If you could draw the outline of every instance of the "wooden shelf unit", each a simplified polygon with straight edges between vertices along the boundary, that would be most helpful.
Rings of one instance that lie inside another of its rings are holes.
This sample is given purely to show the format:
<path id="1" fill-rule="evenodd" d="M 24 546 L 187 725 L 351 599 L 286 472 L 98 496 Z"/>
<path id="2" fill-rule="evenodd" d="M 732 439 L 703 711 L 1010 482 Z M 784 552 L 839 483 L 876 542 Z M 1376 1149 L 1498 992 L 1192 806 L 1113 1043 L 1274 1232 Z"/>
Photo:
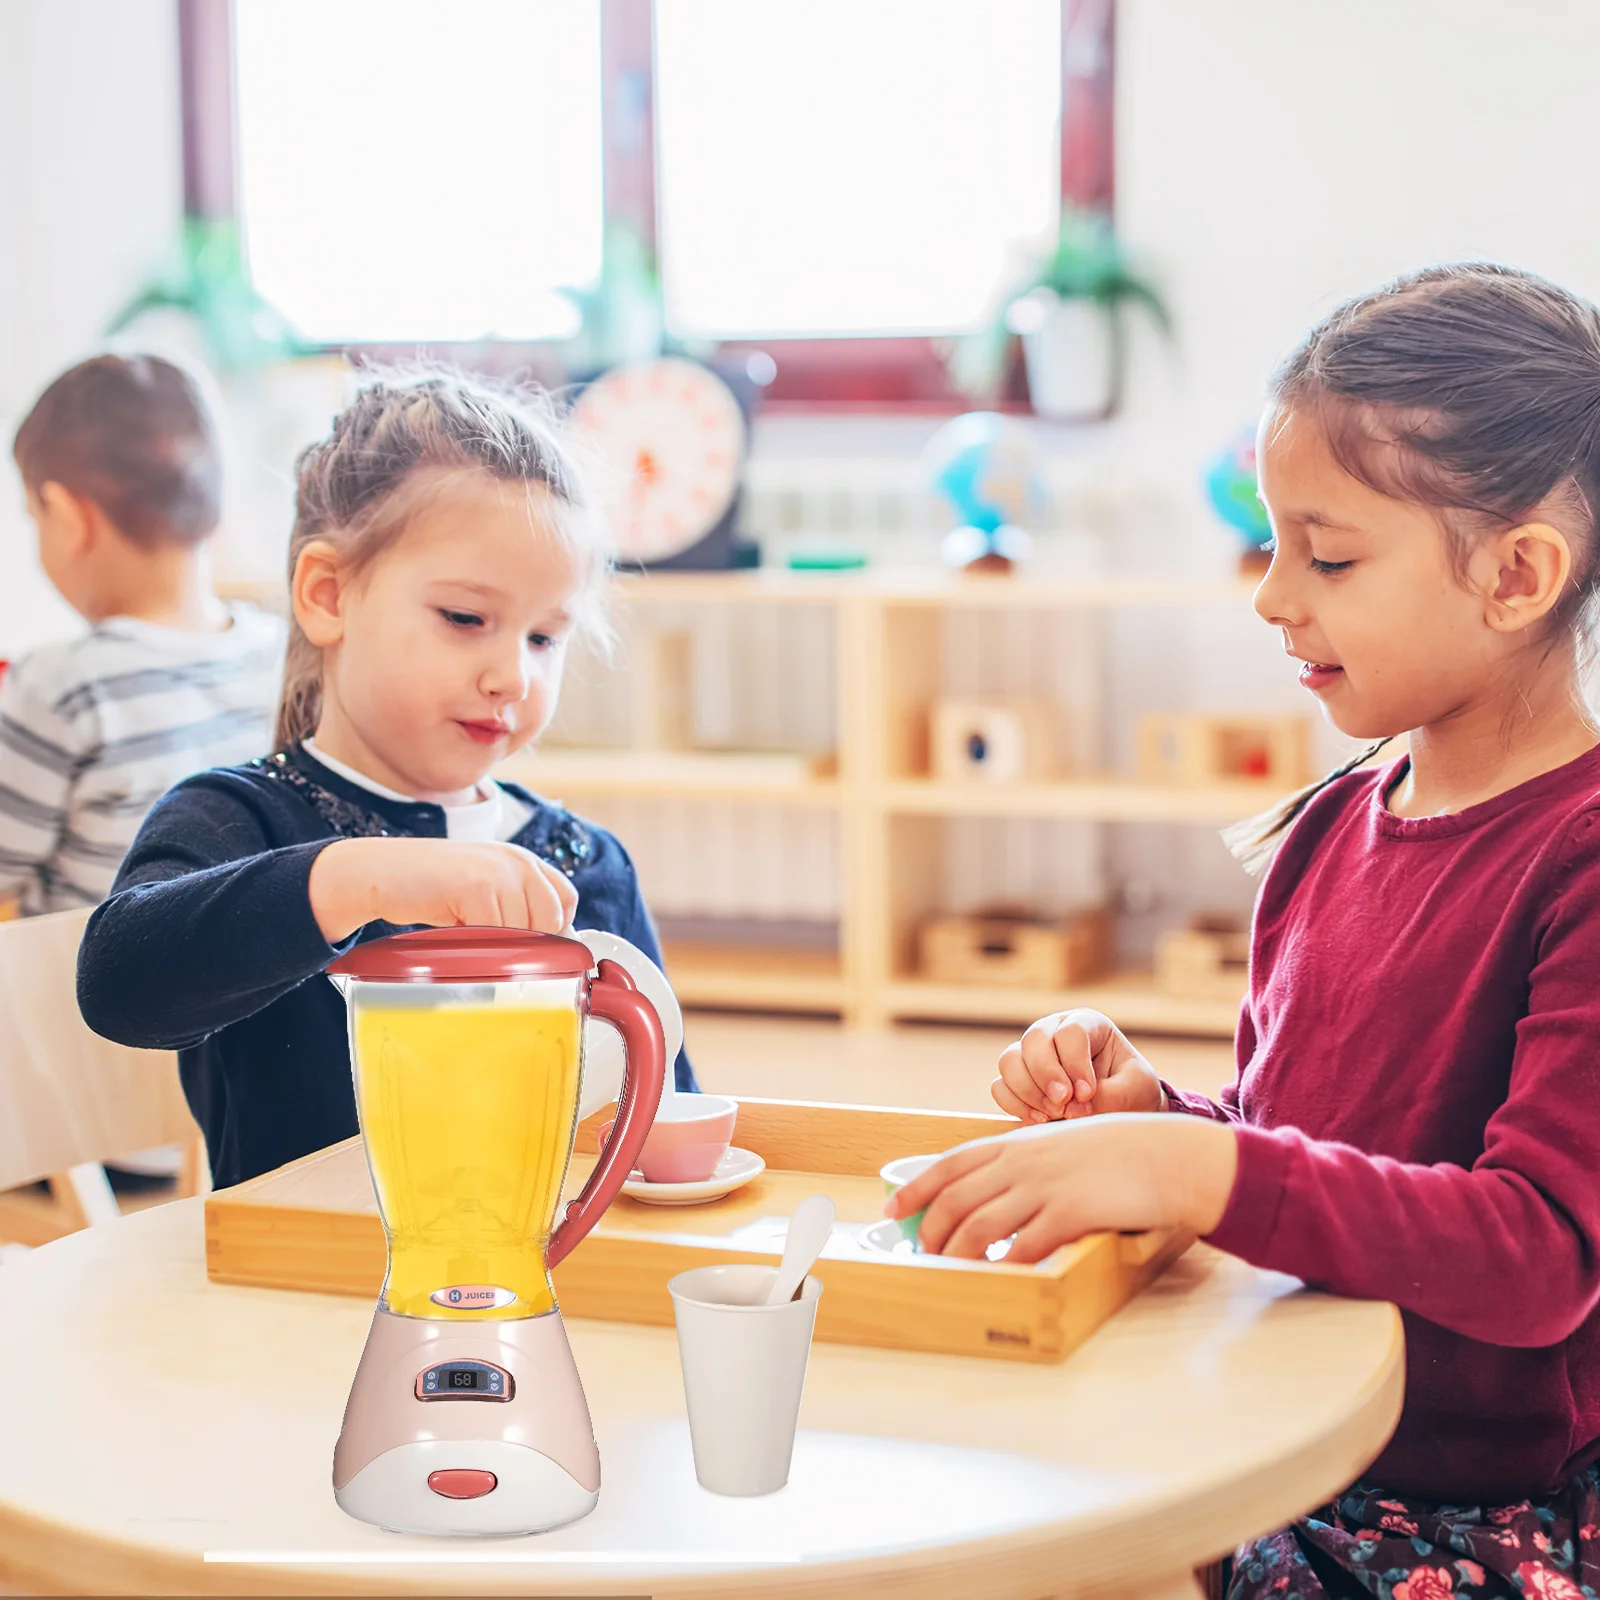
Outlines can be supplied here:
<path id="1" fill-rule="evenodd" d="M 1026 817 L 1100 821 L 1224 824 L 1267 808 L 1283 794 L 1271 784 L 1246 782 L 1186 787 L 1166 787 L 1108 776 L 1046 783 L 962 783 L 920 779 L 889 783 L 882 788 L 880 804 L 885 811 L 898 815 Z"/>
<path id="2" fill-rule="evenodd" d="M 1022 1026 L 1052 1012 L 1083 1006 L 1103 1011 L 1129 1031 L 1231 1038 L 1238 1019 L 1238 1001 L 1176 997 L 1157 988 L 1150 973 L 1123 972 L 1062 990 L 1042 990 L 973 985 L 952 986 L 915 978 L 893 979 L 886 988 L 886 1009 L 896 1019 L 978 1022 Z"/>
<path id="3" fill-rule="evenodd" d="M 632 795 L 829 807 L 840 804 L 840 787 L 835 779 L 808 772 L 803 758 L 757 752 L 687 752 L 600 748 L 557 747 L 517 755 L 500 768 L 503 774 L 556 799 L 567 791 L 577 795 Z"/>
<path id="4" fill-rule="evenodd" d="M 846 575 L 785 572 L 662 574 L 618 579 L 614 595 L 618 610 L 704 606 L 819 605 L 834 609 L 838 740 L 836 774 L 817 776 L 797 757 L 720 752 L 552 748 L 523 756 L 506 769 L 530 786 L 581 808 L 586 796 L 657 796 L 678 801 L 829 808 L 839 818 L 843 884 L 839 955 L 742 947 L 676 945 L 667 952 L 674 983 L 686 1005 L 733 1009 L 834 1012 L 861 1026 L 880 1026 L 900 1018 L 1019 1024 L 1070 1004 L 1095 1005 L 1133 1029 L 1230 1038 L 1236 1022 L 1236 1001 L 1180 999 L 1157 988 L 1151 974 L 1123 973 L 1062 993 L 928 982 L 911 974 L 910 951 L 916 921 L 934 907 L 928 893 L 940 876 L 933 822 L 953 817 L 1009 817 L 1218 826 L 1266 808 L 1282 794 L 1260 781 L 1167 788 L 1112 774 L 1017 784 L 936 781 L 928 775 L 926 708 L 940 692 L 939 633 L 946 610 L 1094 611 L 1118 607 L 1243 608 L 1251 591 L 1245 582 L 1100 577 L 1078 580 L 870 570 Z"/>
<path id="5" fill-rule="evenodd" d="M 715 1008 L 787 1011 L 802 1013 L 845 1014 L 850 1008 L 843 968 L 837 955 L 814 951 L 668 941 L 664 952 L 676 995 L 683 1005 Z"/>

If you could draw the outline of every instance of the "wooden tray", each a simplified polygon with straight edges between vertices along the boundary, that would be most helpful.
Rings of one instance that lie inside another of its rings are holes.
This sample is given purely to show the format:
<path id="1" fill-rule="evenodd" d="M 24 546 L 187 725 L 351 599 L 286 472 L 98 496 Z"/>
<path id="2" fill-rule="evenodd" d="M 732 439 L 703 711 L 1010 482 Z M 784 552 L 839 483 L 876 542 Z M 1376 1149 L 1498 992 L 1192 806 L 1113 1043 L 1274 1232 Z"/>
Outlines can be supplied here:
<path id="1" fill-rule="evenodd" d="M 800 1197 L 821 1190 L 835 1199 L 840 1222 L 814 1272 L 826 1287 L 818 1308 L 816 1338 L 848 1343 L 1048 1362 L 1061 1360 L 1187 1248 L 1193 1236 L 1168 1233 L 1090 1235 L 1032 1266 L 885 1252 L 861 1241 L 863 1229 L 880 1219 L 884 1190 L 878 1168 L 898 1156 L 935 1151 L 1016 1127 L 1007 1117 L 742 1098 L 734 1142 L 763 1156 L 768 1170 L 723 1200 L 695 1207 L 655 1207 L 619 1195 L 593 1231 L 553 1273 L 566 1316 L 671 1324 L 667 1279 L 691 1266 L 777 1260 L 789 1216 Z M 386 1264 L 385 1241 L 360 1141 L 351 1139 L 208 1198 L 206 1205 L 207 1274 L 217 1282 L 377 1297 Z M 612 1114 L 608 1108 L 582 1124 L 565 1194 L 575 1194 L 593 1166 L 597 1128 Z"/>

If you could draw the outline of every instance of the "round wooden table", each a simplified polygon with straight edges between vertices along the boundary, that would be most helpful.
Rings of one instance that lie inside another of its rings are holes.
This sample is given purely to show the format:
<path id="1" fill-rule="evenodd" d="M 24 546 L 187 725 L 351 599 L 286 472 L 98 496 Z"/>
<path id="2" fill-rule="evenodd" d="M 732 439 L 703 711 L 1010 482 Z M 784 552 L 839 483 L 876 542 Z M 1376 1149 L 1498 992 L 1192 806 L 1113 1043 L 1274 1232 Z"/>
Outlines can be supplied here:
<path id="1" fill-rule="evenodd" d="M 459 1542 L 388 1534 L 345 1517 L 330 1493 L 331 1454 L 371 1308 L 355 1299 L 217 1286 L 206 1280 L 201 1201 L 173 1203 L 56 1241 L 0 1270 L 0 1584 L 21 1592 L 308 1593 L 946 1597 L 1028 1600 L 1085 1593 L 1194 1594 L 1189 1569 L 1313 1506 L 1360 1474 L 1393 1431 L 1403 1396 L 1402 1330 L 1392 1306 L 1331 1299 L 1198 1246 L 1065 1362 L 1052 1366 L 814 1345 L 789 1486 L 769 1498 L 728 1500 L 700 1489 L 694 1477 L 673 1330 L 577 1321 L 569 1329 L 592 1409 L 605 1475 L 599 1508 L 584 1521 L 538 1537 Z"/>

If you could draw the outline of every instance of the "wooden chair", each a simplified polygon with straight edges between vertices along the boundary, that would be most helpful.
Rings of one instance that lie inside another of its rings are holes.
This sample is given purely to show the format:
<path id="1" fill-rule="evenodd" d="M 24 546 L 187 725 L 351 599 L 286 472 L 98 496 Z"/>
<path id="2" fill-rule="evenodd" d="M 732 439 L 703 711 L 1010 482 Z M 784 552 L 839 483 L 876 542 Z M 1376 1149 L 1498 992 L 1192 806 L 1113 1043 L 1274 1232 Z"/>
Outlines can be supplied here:
<path id="1" fill-rule="evenodd" d="M 176 1190 L 181 1196 L 199 1193 L 208 1187 L 203 1144 L 183 1096 L 173 1053 L 131 1049 L 98 1037 L 81 1019 L 76 1000 L 76 953 L 90 912 L 84 910 L 0 923 L 0 1192 L 47 1180 L 50 1202 L 30 1192 L 0 1194 L 0 1239 L 34 1246 L 81 1227 L 113 1219 L 121 1213 L 101 1163 L 153 1147 L 181 1144 L 186 1154 Z"/>

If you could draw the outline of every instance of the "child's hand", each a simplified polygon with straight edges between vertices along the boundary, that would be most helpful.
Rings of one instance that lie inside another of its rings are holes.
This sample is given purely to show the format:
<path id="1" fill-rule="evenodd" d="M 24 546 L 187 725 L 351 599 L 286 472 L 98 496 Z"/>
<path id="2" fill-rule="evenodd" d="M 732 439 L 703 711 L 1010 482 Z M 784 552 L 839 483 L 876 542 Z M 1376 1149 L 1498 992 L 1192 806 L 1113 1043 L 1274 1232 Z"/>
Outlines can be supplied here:
<path id="1" fill-rule="evenodd" d="M 1230 1126 L 1192 1117 L 1098 1116 L 1087 1120 L 1027 1128 L 961 1145 L 888 1199 L 884 1213 L 899 1218 L 926 1208 L 919 1237 L 925 1251 L 978 1260 L 994 1241 L 1016 1234 L 1006 1260 L 1022 1264 L 1039 1261 L 1057 1248 L 1090 1232 L 1180 1226 L 1208 1235 L 1221 1223 L 1237 1172 L 1237 1142 Z"/>
<path id="2" fill-rule="evenodd" d="M 577 893 L 565 875 L 520 846 L 506 842 L 477 842 L 408 838 L 372 838 L 337 841 L 321 851 L 313 863 L 308 886 L 312 911 L 324 936 L 334 945 L 371 921 L 434 926 L 477 925 L 560 933 L 568 926 L 577 904 Z"/>
<path id="3" fill-rule="evenodd" d="M 1154 1069 L 1103 1013 L 1079 1008 L 1040 1019 L 1002 1053 L 991 1093 L 1001 1109 L 1025 1122 L 1036 1123 L 1118 1112 L 1159 1112 L 1166 1109 L 1165 1095 Z"/>

